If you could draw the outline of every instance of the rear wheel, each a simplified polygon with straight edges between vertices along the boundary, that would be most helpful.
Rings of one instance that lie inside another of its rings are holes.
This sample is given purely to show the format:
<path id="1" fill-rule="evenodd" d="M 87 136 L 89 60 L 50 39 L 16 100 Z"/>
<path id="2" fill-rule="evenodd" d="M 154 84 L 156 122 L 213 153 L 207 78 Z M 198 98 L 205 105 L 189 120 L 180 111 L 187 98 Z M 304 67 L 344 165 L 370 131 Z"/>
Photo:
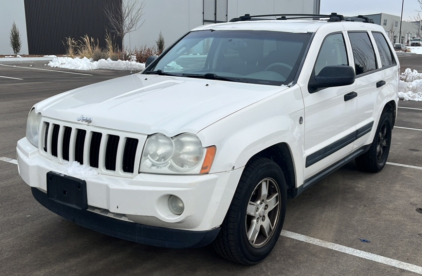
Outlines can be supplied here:
<path id="1" fill-rule="evenodd" d="M 356 164 L 358 168 L 362 171 L 375 173 L 381 171 L 384 167 L 387 161 L 391 144 L 392 132 L 392 113 L 386 112 L 382 114 L 372 145 L 369 150 L 364 154 L 356 158 Z"/>
<path id="2" fill-rule="evenodd" d="M 283 173 L 279 166 L 269 159 L 261 158 L 253 161 L 245 168 L 232 202 L 222 226 L 220 232 L 213 245 L 216 251 L 223 257 L 229 260 L 246 265 L 256 264 L 265 258 L 271 251 L 275 245 L 279 237 L 283 225 L 286 208 L 286 185 Z"/>

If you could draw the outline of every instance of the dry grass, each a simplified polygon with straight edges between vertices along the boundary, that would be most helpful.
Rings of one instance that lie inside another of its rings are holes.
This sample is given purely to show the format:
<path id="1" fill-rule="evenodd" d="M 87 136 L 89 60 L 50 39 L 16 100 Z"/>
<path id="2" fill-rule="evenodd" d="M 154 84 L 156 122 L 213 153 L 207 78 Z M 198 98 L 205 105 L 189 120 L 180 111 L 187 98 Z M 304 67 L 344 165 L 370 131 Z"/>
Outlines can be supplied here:
<path id="1" fill-rule="evenodd" d="M 64 38 L 67 39 L 63 43 L 66 49 L 66 55 L 72 57 L 72 58 L 75 57 L 75 56 L 78 51 L 79 45 L 77 40 L 76 42 L 73 38 L 69 37 Z"/>
<path id="2" fill-rule="evenodd" d="M 158 55 L 160 51 L 158 51 L 156 47 L 150 47 L 144 46 L 132 52 L 120 51 L 114 40 L 114 37 L 107 31 L 105 36 L 106 48 L 105 50 L 101 49 L 99 45 L 99 41 L 87 35 L 81 37 L 81 40 L 77 41 L 72 38 L 68 37 L 64 43 L 66 50 L 67 56 L 74 57 L 78 55 L 82 58 L 85 57 L 97 61 L 101 59 L 105 59 L 109 58 L 114 61 L 121 60 L 133 60 L 132 56 L 135 56 L 137 62 L 145 63 L 148 57 Z"/>
<path id="3" fill-rule="evenodd" d="M 136 61 L 141 63 L 145 63 L 148 57 L 160 54 L 156 47 L 150 47 L 144 46 L 139 49 L 140 50 L 136 49 L 135 50 L 133 54 L 136 56 Z"/>
<path id="4" fill-rule="evenodd" d="M 82 39 L 80 42 L 79 50 L 78 52 L 81 57 L 92 58 L 94 51 L 102 51 L 100 50 L 98 39 L 96 43 L 94 38 L 91 38 L 87 35 L 84 36 L 80 38 Z"/>
<path id="5" fill-rule="evenodd" d="M 118 48 L 116 44 L 114 42 L 114 36 L 110 36 L 112 35 L 107 31 L 106 32 L 105 39 L 106 45 L 106 49 L 107 53 L 109 53 L 110 57 L 113 54 L 118 52 Z"/>

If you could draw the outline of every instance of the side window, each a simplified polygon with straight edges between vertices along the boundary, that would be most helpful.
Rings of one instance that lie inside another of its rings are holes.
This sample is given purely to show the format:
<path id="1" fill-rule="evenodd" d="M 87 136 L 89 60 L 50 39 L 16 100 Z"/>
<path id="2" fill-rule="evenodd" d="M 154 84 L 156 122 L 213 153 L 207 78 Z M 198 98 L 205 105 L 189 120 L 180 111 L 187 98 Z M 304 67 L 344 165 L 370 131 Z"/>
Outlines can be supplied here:
<path id="1" fill-rule="evenodd" d="M 338 33 L 332 34 L 327 36 L 324 41 L 322 45 L 315 65 L 314 72 L 315 75 L 318 75 L 323 68 L 327 66 L 348 65 L 347 54 L 344 39 L 342 34 Z"/>
<path id="2" fill-rule="evenodd" d="M 376 59 L 374 49 L 368 34 L 367 32 L 353 32 L 349 34 L 354 58 L 356 75 L 359 75 L 377 69 Z"/>
<path id="3" fill-rule="evenodd" d="M 378 48 L 382 64 L 382 67 L 387 67 L 396 64 L 396 62 L 393 55 L 391 50 L 383 34 L 376 32 L 372 32 L 373 35 Z"/>

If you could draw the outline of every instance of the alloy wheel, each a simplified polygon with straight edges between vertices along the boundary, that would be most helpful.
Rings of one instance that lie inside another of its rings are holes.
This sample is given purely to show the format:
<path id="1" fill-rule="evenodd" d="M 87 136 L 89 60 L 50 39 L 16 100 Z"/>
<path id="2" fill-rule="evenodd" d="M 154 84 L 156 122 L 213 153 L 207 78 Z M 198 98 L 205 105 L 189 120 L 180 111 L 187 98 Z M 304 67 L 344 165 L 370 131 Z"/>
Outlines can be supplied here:
<path id="1" fill-rule="evenodd" d="M 271 178 L 265 178 L 258 183 L 253 191 L 248 203 L 245 223 L 246 235 L 249 242 L 253 247 L 258 248 L 265 246 L 271 238 L 277 227 L 278 221 L 279 221 L 281 197 L 279 187 L 275 180 Z"/>
<path id="2" fill-rule="evenodd" d="M 378 135 L 378 141 L 376 151 L 377 157 L 377 161 L 381 163 L 382 162 L 384 161 L 385 157 L 388 152 L 389 138 L 390 140 L 388 129 L 388 125 L 384 123 L 380 129 Z"/>

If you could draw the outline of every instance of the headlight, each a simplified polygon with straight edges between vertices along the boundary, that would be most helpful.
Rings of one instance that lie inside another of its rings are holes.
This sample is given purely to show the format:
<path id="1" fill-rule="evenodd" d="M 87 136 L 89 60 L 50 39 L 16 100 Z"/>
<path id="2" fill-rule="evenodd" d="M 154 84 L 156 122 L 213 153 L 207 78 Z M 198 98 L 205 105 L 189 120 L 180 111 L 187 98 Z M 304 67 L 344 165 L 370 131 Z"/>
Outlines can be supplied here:
<path id="1" fill-rule="evenodd" d="M 31 144 L 38 148 L 39 134 L 39 128 L 41 120 L 41 116 L 42 117 L 40 113 L 36 113 L 34 108 L 32 108 L 28 116 L 26 131 L 26 137 Z"/>
<path id="2" fill-rule="evenodd" d="M 215 147 L 203 148 L 201 142 L 198 137 L 192 134 L 183 134 L 170 138 L 162 134 L 154 134 L 147 139 L 142 155 L 140 167 L 140 172 L 146 173 L 169 174 L 204 174 L 209 172 L 215 155 Z"/>

